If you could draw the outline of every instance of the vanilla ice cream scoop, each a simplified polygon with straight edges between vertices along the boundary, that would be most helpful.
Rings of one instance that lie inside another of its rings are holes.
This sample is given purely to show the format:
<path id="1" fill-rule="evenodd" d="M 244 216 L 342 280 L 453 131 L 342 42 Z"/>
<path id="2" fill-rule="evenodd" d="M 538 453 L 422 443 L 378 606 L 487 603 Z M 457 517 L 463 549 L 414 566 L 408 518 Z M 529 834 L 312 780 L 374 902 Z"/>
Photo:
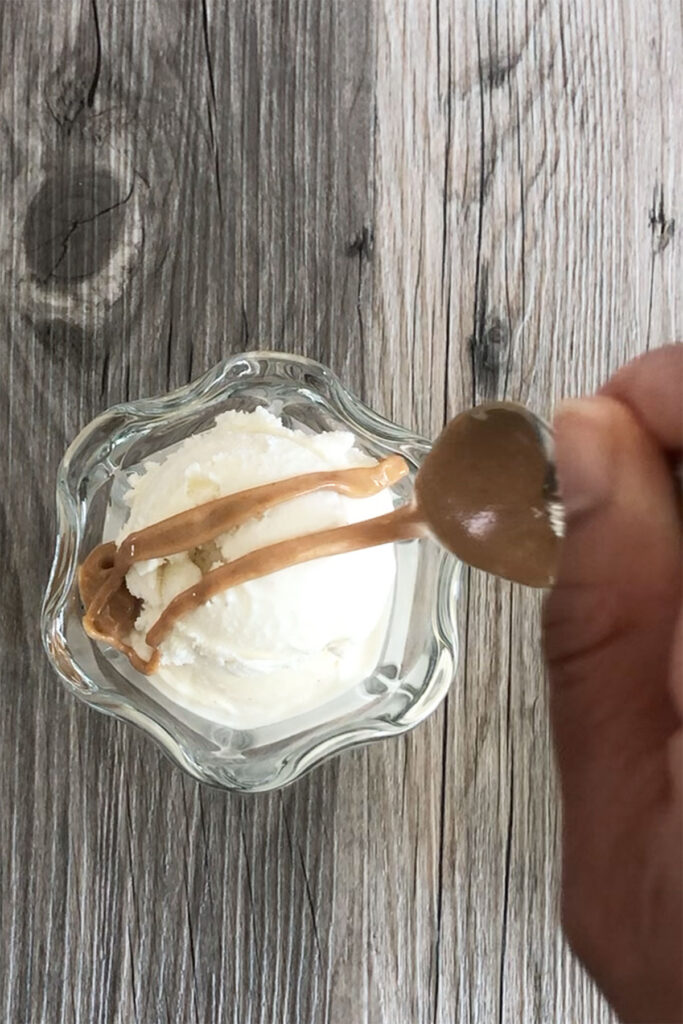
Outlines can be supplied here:
<path id="1" fill-rule="evenodd" d="M 203 716 L 242 730 L 275 723 L 318 707 L 371 675 L 380 658 L 392 603 L 396 571 L 394 546 L 386 544 L 294 565 L 222 591 L 178 619 L 159 646 L 159 663 L 149 680 L 170 699 Z M 289 428 L 263 408 L 250 412 L 228 412 L 219 416 L 211 429 L 187 439 L 134 475 L 124 499 L 130 513 L 116 541 L 198 505 L 252 488 L 308 473 L 374 465 L 374 460 L 354 446 L 353 434 L 341 431 L 311 434 Z M 126 587 L 140 605 L 129 644 L 142 658 L 150 657 L 144 636 L 176 596 L 199 582 L 204 574 L 260 548 L 306 534 L 368 520 L 392 511 L 391 493 L 386 489 L 371 497 L 353 498 L 328 490 L 296 497 L 192 550 L 133 564 L 126 574 Z"/>

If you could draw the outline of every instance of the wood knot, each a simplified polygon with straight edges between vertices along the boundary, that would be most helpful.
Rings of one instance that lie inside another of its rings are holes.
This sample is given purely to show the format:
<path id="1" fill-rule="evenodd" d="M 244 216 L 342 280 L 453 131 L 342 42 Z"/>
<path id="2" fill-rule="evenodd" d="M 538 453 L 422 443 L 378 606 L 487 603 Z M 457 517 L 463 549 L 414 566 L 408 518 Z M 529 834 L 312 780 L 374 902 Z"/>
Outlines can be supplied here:
<path id="1" fill-rule="evenodd" d="M 24 224 L 24 243 L 28 267 L 40 283 L 65 287 L 94 276 L 108 264 L 118 245 L 125 219 L 125 204 L 133 192 L 124 193 L 122 186 L 107 170 L 65 168 L 57 171 L 45 180 L 29 204 Z"/>
<path id="2" fill-rule="evenodd" d="M 346 248 L 346 255 L 351 258 L 356 257 L 360 259 L 371 260 L 374 248 L 374 236 L 371 228 L 367 226 L 363 226 L 362 228 L 348 244 Z"/>
<path id="3" fill-rule="evenodd" d="M 507 362 L 510 343 L 510 332 L 508 324 L 496 315 L 487 315 L 479 331 L 469 338 L 473 361 L 473 367 L 478 391 L 487 396 L 497 396 L 500 375 Z"/>
<path id="4" fill-rule="evenodd" d="M 658 254 L 664 251 L 673 237 L 675 230 L 675 220 L 666 215 L 664 205 L 663 187 L 654 190 L 653 204 L 649 214 L 649 225 L 652 236 L 652 248 L 654 253 Z"/>
<path id="5" fill-rule="evenodd" d="M 509 343 L 509 330 L 507 324 L 497 315 L 488 316 L 482 332 L 471 339 L 472 348 L 478 365 L 481 370 L 490 373 L 498 371 L 506 355 Z"/>
<path id="6" fill-rule="evenodd" d="M 510 348 L 511 334 L 509 322 L 490 311 L 488 279 L 489 275 L 488 261 L 482 260 L 475 313 L 474 330 L 468 341 L 472 357 L 472 365 L 477 392 L 489 398 L 497 397 L 500 377 L 507 363 Z"/>

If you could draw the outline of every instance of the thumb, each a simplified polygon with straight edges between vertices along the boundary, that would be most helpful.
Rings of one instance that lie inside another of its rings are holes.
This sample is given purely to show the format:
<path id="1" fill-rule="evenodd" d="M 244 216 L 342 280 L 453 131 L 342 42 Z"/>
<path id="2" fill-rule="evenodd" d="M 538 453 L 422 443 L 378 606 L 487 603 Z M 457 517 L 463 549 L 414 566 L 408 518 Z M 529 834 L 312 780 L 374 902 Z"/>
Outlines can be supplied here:
<path id="1" fill-rule="evenodd" d="M 625 784 L 624 773 L 657 762 L 655 773 L 641 772 L 634 777 L 660 786 L 659 755 L 665 765 L 665 743 L 677 725 L 667 684 L 675 621 L 681 586 L 680 528 L 673 482 L 664 456 L 625 406 L 611 398 L 600 397 L 565 403 L 556 416 L 556 459 L 568 522 L 557 582 L 546 604 L 544 620 L 545 647 L 550 673 L 553 726 L 565 801 L 589 802 L 598 811 L 602 804 L 638 800 L 631 783 Z"/>

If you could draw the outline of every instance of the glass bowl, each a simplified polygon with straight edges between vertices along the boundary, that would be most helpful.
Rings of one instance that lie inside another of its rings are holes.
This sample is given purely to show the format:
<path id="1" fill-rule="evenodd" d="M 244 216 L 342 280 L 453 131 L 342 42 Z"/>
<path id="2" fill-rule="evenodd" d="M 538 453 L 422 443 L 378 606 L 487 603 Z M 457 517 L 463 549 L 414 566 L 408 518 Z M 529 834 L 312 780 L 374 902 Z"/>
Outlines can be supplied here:
<path id="1" fill-rule="evenodd" d="M 395 452 L 403 455 L 411 471 L 392 491 L 395 505 L 403 503 L 412 492 L 414 477 L 431 444 L 371 411 L 346 390 L 330 369 L 308 359 L 265 352 L 239 355 L 225 361 L 191 384 L 165 396 L 115 406 L 90 423 L 69 447 L 60 466 L 57 483 L 58 528 L 54 559 L 42 611 L 42 637 L 48 656 L 67 688 L 90 706 L 141 727 L 183 769 L 199 781 L 241 791 L 262 791 L 284 786 L 330 755 L 366 742 L 403 733 L 421 722 L 436 708 L 447 692 L 458 660 L 455 610 L 460 564 L 428 538 L 398 543 L 396 587 L 382 656 L 372 676 L 324 706 L 270 726 L 238 731 L 208 720 L 168 700 L 119 653 L 89 638 L 82 627 L 82 610 L 77 585 L 77 566 L 102 538 L 106 523 L 132 469 L 171 445 L 212 426 L 216 416 L 229 409 L 250 410 L 263 405 L 283 419 L 284 424 L 308 431 L 342 429 L 352 432 L 357 446 L 378 459 Z"/>

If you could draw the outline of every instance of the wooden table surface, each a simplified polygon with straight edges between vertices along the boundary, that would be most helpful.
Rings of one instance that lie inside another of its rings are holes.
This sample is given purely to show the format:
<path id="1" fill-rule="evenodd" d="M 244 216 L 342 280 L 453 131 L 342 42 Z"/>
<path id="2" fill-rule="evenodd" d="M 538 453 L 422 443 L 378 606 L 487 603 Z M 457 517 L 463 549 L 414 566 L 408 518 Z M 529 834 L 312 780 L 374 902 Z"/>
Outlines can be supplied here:
<path id="1" fill-rule="evenodd" d="M 280 793 L 247 798 L 202 788 L 182 775 L 140 734 L 79 704 L 63 690 L 41 652 L 38 622 L 54 537 L 53 487 L 59 458 L 79 429 L 109 404 L 181 385 L 229 353 L 261 347 L 305 353 L 327 362 L 375 409 L 429 436 L 460 406 L 495 396 L 519 399 L 546 414 L 560 397 L 593 388 L 627 357 L 672 338 L 681 327 L 682 248 L 674 231 L 681 214 L 683 152 L 681 7 L 675 0 L 284 0 L 5 0 L 0 9 L 0 461 L 2 466 L 0 648 L 0 1019 L 7 1024 L 209 1022 L 244 1024 L 607 1024 L 610 1012 L 566 949 L 558 929 L 558 810 L 548 734 L 545 679 L 539 649 L 539 594 L 467 573 L 460 603 L 461 663 L 445 706 L 409 736 L 344 755 Z"/>

